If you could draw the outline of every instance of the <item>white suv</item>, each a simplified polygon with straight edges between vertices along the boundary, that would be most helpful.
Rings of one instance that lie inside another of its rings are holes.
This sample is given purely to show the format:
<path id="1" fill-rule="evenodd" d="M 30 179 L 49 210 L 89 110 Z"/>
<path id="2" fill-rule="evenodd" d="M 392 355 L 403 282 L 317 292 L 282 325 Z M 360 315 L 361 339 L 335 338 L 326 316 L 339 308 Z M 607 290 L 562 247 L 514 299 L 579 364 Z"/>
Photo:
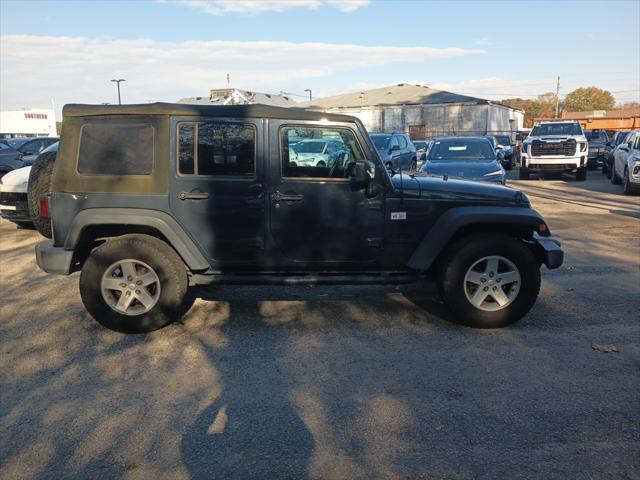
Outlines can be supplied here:
<path id="1" fill-rule="evenodd" d="M 531 172 L 538 173 L 574 173 L 577 181 L 586 181 L 588 152 L 588 142 L 580 124 L 575 121 L 549 121 L 536 124 L 522 145 L 521 151 L 520 180 L 528 180 Z"/>
<path id="2" fill-rule="evenodd" d="M 616 184 L 623 183 L 624 193 L 628 195 L 640 194 L 640 131 L 632 131 L 626 136 L 625 141 L 618 146 L 614 151 L 614 159 L 612 164 L 611 183 Z"/>

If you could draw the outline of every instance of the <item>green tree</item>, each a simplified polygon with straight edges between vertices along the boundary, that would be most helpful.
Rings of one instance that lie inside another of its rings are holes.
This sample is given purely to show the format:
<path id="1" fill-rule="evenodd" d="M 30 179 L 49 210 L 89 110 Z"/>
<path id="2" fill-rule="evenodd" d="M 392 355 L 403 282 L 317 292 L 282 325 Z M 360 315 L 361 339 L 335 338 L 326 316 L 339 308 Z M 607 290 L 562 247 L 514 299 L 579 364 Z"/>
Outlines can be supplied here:
<path id="1" fill-rule="evenodd" d="M 608 91 L 600 89 L 596 87 L 586 87 L 582 88 L 579 88 L 566 95 L 564 102 L 564 109 L 567 111 L 581 111 L 604 110 L 610 110 L 614 108 L 615 104 L 615 100 L 612 94 Z"/>

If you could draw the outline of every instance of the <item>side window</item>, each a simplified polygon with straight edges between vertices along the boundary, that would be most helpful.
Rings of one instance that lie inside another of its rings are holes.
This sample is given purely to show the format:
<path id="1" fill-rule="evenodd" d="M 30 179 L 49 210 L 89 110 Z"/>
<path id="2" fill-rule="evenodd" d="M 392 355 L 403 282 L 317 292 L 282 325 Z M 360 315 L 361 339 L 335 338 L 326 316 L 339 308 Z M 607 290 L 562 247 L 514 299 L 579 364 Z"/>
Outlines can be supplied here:
<path id="1" fill-rule="evenodd" d="M 289 178 L 329 178 L 344 179 L 346 175 L 346 168 L 349 162 L 357 162 L 365 160 L 362 150 L 352 130 L 345 128 L 292 126 L 280 128 L 281 163 L 282 167 L 282 177 Z"/>
<path id="2" fill-rule="evenodd" d="M 205 123 L 179 123 L 178 128 L 178 173 L 188 175 L 221 175 L 246 176 L 255 174 L 255 128 L 251 125 L 220 122 L 207 122 Z"/>
<path id="3" fill-rule="evenodd" d="M 77 168 L 79 173 L 84 174 L 111 175 L 147 175 L 152 173 L 154 158 L 154 129 L 152 125 L 146 124 L 119 124 L 108 122 L 82 125 Z"/>
<path id="4" fill-rule="evenodd" d="M 640 150 L 640 135 L 636 135 L 635 140 L 635 142 L 633 148 L 637 150 Z"/>
<path id="5" fill-rule="evenodd" d="M 390 140 L 389 148 L 392 149 L 395 147 L 399 147 L 398 137 L 394 135 L 394 136 L 391 137 L 391 142 Z"/>
<path id="6" fill-rule="evenodd" d="M 400 135 L 396 138 L 398 138 L 400 148 L 403 150 L 407 148 L 407 142 L 404 136 L 402 135 Z"/>

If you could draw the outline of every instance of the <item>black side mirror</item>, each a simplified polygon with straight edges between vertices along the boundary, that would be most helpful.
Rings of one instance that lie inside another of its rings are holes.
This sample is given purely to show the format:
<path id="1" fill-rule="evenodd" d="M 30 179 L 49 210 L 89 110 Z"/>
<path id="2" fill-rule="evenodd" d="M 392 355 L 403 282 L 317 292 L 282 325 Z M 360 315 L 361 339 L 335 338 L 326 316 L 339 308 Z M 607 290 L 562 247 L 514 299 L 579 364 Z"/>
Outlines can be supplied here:
<path id="1" fill-rule="evenodd" d="M 391 152 L 394 151 L 400 150 L 400 146 L 399 145 L 395 145 L 391 147 L 389 151 Z"/>
<path id="2" fill-rule="evenodd" d="M 351 190 L 356 191 L 367 189 L 369 185 L 375 177 L 375 163 L 365 160 L 364 162 L 358 163 L 354 161 L 349 162 L 346 168 L 347 175 L 350 180 Z"/>
<path id="3" fill-rule="evenodd" d="M 33 153 L 35 152 L 28 150 L 26 150 L 21 152 L 23 156 L 27 156 L 35 154 Z"/>

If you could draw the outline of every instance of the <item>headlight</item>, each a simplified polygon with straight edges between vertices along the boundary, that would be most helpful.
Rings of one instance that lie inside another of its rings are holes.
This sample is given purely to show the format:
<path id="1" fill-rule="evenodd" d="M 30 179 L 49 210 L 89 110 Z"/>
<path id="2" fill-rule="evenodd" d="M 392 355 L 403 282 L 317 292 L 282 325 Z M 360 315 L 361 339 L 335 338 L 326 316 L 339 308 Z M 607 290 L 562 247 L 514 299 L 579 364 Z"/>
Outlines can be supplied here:
<path id="1" fill-rule="evenodd" d="M 527 151 L 528 144 L 524 144 L 524 142 L 521 147 L 521 151 L 522 153 L 526 153 Z"/>
<path id="2" fill-rule="evenodd" d="M 498 171 L 491 172 L 484 175 L 485 177 L 494 176 L 502 175 L 503 173 L 503 171 L 501 170 L 496 170 Z"/>
<path id="3" fill-rule="evenodd" d="M 578 145 L 580 145 L 580 151 L 582 152 L 586 151 L 587 147 L 587 143 L 582 142 Z"/>

